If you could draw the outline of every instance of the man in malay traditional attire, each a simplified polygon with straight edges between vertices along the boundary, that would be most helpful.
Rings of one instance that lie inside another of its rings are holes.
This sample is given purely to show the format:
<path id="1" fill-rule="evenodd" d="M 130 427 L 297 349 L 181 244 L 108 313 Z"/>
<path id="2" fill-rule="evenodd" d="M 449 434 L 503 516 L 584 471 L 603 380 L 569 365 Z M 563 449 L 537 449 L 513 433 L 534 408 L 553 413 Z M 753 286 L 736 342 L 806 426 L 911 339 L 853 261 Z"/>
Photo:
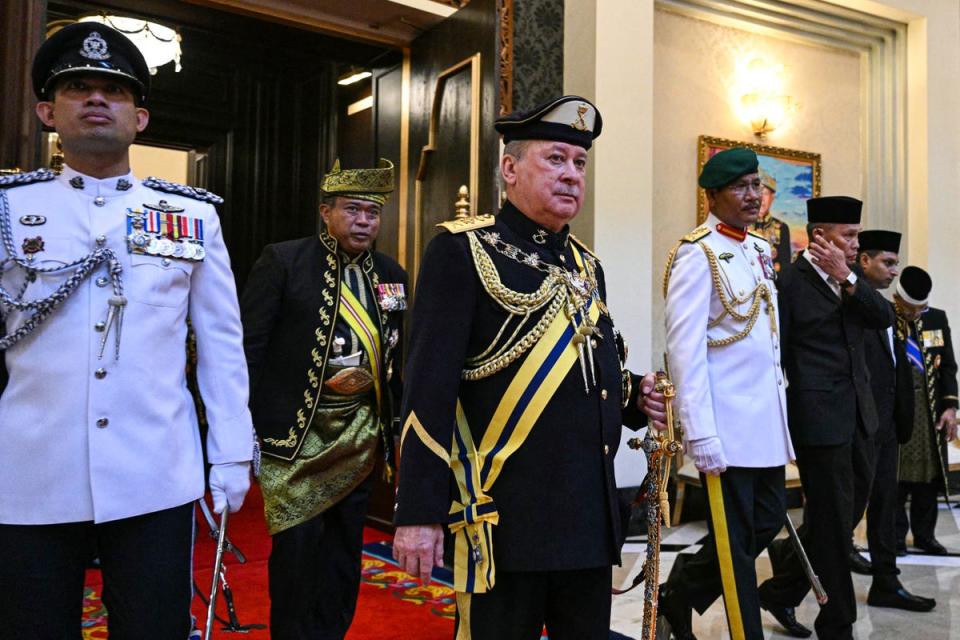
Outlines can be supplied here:
<path id="1" fill-rule="evenodd" d="M 956 438 L 958 397 L 957 367 L 948 320 L 944 311 L 927 305 L 933 281 L 927 272 L 915 266 L 908 266 L 903 270 L 894 295 L 897 318 L 897 337 L 905 343 L 907 357 L 912 367 L 914 405 L 914 422 L 912 436 L 900 449 L 899 466 L 899 507 L 897 513 L 897 546 L 905 553 L 907 532 L 913 532 L 913 546 L 928 554 L 945 555 L 948 551 L 935 537 L 938 492 L 947 493 L 947 444 Z M 909 518 L 905 505 L 910 500 Z"/>
<path id="2" fill-rule="evenodd" d="M 251 410 L 264 455 L 260 479 L 268 528 L 272 538 L 269 572 L 271 635 L 276 640 L 343 639 L 354 616 L 360 581 L 363 526 L 379 457 L 389 478 L 393 464 L 393 406 L 399 395 L 402 319 L 406 304 L 407 274 L 394 260 L 374 249 L 383 205 L 394 188 L 393 165 L 383 159 L 374 169 L 341 169 L 338 160 L 323 181 L 322 227 L 320 234 L 267 246 L 252 270 L 241 300 L 246 354 L 251 376 Z"/>

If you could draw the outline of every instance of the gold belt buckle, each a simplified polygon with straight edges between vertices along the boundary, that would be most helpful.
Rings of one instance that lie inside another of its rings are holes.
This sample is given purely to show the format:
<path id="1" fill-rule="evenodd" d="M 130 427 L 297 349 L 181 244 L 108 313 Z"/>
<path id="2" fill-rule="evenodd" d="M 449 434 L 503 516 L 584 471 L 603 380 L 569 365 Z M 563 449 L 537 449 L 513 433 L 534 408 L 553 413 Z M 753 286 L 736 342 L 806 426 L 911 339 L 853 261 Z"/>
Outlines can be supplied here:
<path id="1" fill-rule="evenodd" d="M 370 371 L 362 367 L 349 367 L 339 371 L 328 379 L 324 381 L 324 388 L 340 395 L 354 395 L 366 392 L 373 388 L 374 384 L 374 380 Z"/>

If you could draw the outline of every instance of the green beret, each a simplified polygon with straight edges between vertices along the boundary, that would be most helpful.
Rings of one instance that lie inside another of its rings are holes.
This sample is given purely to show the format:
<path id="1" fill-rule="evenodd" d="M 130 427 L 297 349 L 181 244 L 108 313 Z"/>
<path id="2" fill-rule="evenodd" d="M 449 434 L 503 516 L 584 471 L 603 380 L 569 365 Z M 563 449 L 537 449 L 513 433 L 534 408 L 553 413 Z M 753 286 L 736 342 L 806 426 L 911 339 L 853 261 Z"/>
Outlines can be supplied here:
<path id="1" fill-rule="evenodd" d="M 757 155 L 752 149 L 737 147 L 718 152 L 705 163 L 698 179 L 699 186 L 705 189 L 718 189 L 726 186 L 741 176 L 758 172 L 759 165 Z"/>

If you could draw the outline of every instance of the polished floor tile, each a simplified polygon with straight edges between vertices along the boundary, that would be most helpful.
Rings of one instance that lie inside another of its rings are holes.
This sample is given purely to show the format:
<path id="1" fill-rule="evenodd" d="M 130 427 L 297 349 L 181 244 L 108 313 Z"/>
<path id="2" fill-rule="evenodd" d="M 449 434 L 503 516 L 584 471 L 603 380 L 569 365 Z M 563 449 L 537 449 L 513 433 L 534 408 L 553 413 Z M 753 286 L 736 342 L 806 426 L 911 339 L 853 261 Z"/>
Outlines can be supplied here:
<path id="1" fill-rule="evenodd" d="M 937 538 L 956 556 L 938 557 L 911 554 L 898 560 L 901 581 L 908 590 L 918 595 L 937 598 L 937 607 L 929 613 L 916 613 L 867 606 L 866 600 L 871 581 L 868 576 L 853 575 L 858 604 L 858 620 L 854 628 L 854 637 L 859 640 L 960 640 L 960 509 L 949 509 L 942 503 L 937 526 Z M 661 555 L 661 582 L 665 579 L 679 553 L 694 553 L 706 533 L 706 524 L 702 521 L 688 523 L 663 531 L 663 551 Z M 643 584 L 629 593 L 614 597 L 612 615 L 612 629 L 630 638 L 639 639 L 641 634 L 643 603 Z M 694 613 L 694 631 L 699 640 L 723 640 L 729 638 L 722 602 L 718 600 L 701 617 Z M 645 546 L 642 538 L 628 540 L 624 548 L 623 565 L 614 570 L 614 587 L 628 586 L 642 568 Z M 798 620 L 812 628 L 818 609 L 815 599 L 810 594 L 797 610 Z M 769 614 L 762 613 L 765 637 L 771 639 L 790 638 Z M 769 559 L 764 551 L 757 563 L 758 580 L 762 581 L 771 575 Z M 865 548 L 865 527 L 862 522 L 855 532 L 855 542 Z M 800 510 L 792 510 L 791 516 L 796 524 L 801 517 Z"/>

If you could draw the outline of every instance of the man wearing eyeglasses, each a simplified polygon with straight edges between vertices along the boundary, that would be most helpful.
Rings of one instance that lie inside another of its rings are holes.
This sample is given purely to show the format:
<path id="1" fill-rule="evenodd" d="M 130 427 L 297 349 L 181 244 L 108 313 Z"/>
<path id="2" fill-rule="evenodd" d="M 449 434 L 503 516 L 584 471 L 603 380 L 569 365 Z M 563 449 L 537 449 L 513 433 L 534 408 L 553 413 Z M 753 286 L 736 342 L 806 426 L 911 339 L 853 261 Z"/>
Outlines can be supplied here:
<path id="1" fill-rule="evenodd" d="M 755 557 L 771 542 L 782 527 L 785 518 L 784 465 L 794 458 L 787 425 L 787 408 L 780 359 L 774 265 L 769 244 L 763 236 L 749 229 L 759 216 L 763 189 L 756 153 L 743 147 L 717 153 L 704 165 L 698 184 L 705 189 L 711 211 L 704 223 L 683 238 L 668 259 L 664 286 L 667 348 L 670 371 L 677 389 L 678 416 L 685 429 L 686 450 L 694 461 L 709 498 L 710 538 L 692 558 L 677 565 L 660 593 L 661 611 L 677 640 L 691 640 L 691 606 L 702 614 L 722 593 L 732 639 L 763 638 L 755 568 Z"/>

